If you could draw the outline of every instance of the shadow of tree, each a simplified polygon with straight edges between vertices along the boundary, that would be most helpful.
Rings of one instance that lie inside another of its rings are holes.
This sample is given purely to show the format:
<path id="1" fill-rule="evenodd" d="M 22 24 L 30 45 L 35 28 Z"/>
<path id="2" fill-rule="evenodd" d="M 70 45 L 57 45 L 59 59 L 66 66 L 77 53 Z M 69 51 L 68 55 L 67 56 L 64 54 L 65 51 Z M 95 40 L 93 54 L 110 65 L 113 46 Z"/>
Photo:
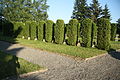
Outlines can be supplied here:
<path id="1" fill-rule="evenodd" d="M 19 34 L 22 30 L 22 28 L 20 27 L 16 30 L 14 30 L 14 26 L 11 22 L 6 20 L 2 20 L 1 22 L 0 20 L 0 25 L 1 23 L 0 28 L 0 32 L 1 30 L 0 35 L 0 42 L 1 42 L 0 46 L 2 46 L 0 49 L 0 80 L 7 77 L 11 76 L 15 76 L 17 77 L 18 75 L 17 68 L 20 68 L 20 63 L 19 65 L 18 58 L 14 55 L 10 55 L 5 53 L 9 53 L 14 52 L 14 54 L 18 54 L 16 53 L 24 48 L 20 47 L 21 48 L 8 49 L 14 44 L 9 43 L 1 44 L 3 43 L 9 39 L 10 40 L 14 43 L 16 43 L 16 39 L 15 39 Z"/>
<path id="2" fill-rule="evenodd" d="M 109 55 L 119 60 L 120 60 L 120 51 L 116 51 L 115 49 L 110 49 L 108 52 Z"/>

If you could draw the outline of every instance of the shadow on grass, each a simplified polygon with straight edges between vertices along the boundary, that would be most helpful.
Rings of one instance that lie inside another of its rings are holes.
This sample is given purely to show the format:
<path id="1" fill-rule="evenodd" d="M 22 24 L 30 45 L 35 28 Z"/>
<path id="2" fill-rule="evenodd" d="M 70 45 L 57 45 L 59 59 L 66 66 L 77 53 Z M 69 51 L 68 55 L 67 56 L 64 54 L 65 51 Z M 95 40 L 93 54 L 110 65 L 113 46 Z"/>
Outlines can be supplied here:
<path id="1" fill-rule="evenodd" d="M 16 39 L 15 39 L 17 36 L 22 30 L 22 28 L 18 28 L 17 30 L 14 30 L 14 25 L 9 21 L 5 20 L 1 20 L 0 23 L 1 24 L 0 27 L 0 32 L 1 30 L 0 35 L 0 80 L 1 80 L 7 77 L 14 76 L 18 76 L 17 68 L 20 68 L 20 63 L 19 65 L 18 59 L 14 54 L 13 56 L 5 53 L 11 53 L 18 54 L 16 53 L 23 49 L 22 47 L 18 48 L 16 48 L 10 49 L 10 47 L 14 44 L 3 42 L 5 41 L 9 41 L 9 40 L 13 42 L 14 43 L 16 43 Z M 6 36 L 8 37 L 5 37 Z"/>
<path id="2" fill-rule="evenodd" d="M 120 51 L 116 51 L 115 49 L 110 49 L 108 52 L 109 55 L 116 59 L 120 60 Z"/>

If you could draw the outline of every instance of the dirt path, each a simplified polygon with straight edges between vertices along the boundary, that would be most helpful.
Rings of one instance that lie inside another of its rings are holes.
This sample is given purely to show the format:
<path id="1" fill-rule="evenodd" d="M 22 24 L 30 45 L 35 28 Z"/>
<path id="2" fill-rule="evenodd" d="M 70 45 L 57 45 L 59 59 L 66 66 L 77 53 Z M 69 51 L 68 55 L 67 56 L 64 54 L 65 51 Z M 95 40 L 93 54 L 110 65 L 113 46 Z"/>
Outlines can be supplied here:
<path id="1" fill-rule="evenodd" d="M 85 60 L 77 60 L 77 61 L 72 58 L 65 56 L 63 56 L 56 54 L 42 51 L 27 47 L 17 44 L 13 44 L 1 41 L 0 42 L 0 50 L 1 50 L 8 53 L 12 53 L 17 56 L 25 59 L 33 63 L 41 65 L 48 68 L 48 71 L 41 73 L 34 74 L 27 77 L 23 80 L 120 80 L 120 51 L 110 53 L 103 56 L 98 57 L 93 59 Z M 20 80 L 22 80 L 21 78 Z"/>

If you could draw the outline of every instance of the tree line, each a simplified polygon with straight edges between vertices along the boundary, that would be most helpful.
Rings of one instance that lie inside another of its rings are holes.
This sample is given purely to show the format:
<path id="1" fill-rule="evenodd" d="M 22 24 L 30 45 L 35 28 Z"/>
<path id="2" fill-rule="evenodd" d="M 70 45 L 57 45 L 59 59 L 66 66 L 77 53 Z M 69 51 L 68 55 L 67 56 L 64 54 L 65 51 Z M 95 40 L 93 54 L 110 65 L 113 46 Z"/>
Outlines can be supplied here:
<path id="1" fill-rule="evenodd" d="M 89 6 L 87 3 L 87 0 L 75 0 L 73 13 L 72 18 L 78 19 L 80 21 L 84 19 L 84 18 L 88 18 L 92 19 L 95 23 L 97 23 L 97 19 L 100 18 L 104 18 L 111 19 L 110 17 L 110 15 L 111 17 L 110 12 L 108 8 L 107 3 L 105 6 L 103 10 L 101 5 L 100 7 L 100 2 L 99 4 L 98 0 L 92 0 L 92 2 Z"/>
<path id="2" fill-rule="evenodd" d="M 27 21 L 34 21 L 47 20 L 48 15 L 47 12 L 48 7 L 49 7 L 46 2 L 48 1 L 46 0 L 0 0 L 0 15 L 5 17 L 7 20 L 12 21 L 24 21 L 22 22 Z"/>

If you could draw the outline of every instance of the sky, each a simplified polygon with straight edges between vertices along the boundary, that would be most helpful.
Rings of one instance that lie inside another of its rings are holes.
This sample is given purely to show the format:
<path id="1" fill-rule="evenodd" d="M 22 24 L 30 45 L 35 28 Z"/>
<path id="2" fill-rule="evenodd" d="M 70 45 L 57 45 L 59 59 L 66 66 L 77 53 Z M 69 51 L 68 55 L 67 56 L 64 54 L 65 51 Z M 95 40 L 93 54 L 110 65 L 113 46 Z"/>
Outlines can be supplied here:
<path id="1" fill-rule="evenodd" d="M 61 19 L 64 20 L 65 23 L 68 23 L 71 18 L 73 10 L 74 5 L 74 1 L 76 0 L 48 0 L 47 4 L 50 6 L 48 10 L 48 15 L 49 15 L 48 19 L 51 20 L 53 20 L 55 23 L 57 19 Z M 112 18 L 111 22 L 115 23 L 120 17 L 120 0 L 99 0 L 99 2 L 103 9 L 104 7 L 104 5 L 107 4 L 110 11 L 111 17 Z M 87 0 L 87 4 L 89 5 L 92 1 L 93 0 Z"/>

